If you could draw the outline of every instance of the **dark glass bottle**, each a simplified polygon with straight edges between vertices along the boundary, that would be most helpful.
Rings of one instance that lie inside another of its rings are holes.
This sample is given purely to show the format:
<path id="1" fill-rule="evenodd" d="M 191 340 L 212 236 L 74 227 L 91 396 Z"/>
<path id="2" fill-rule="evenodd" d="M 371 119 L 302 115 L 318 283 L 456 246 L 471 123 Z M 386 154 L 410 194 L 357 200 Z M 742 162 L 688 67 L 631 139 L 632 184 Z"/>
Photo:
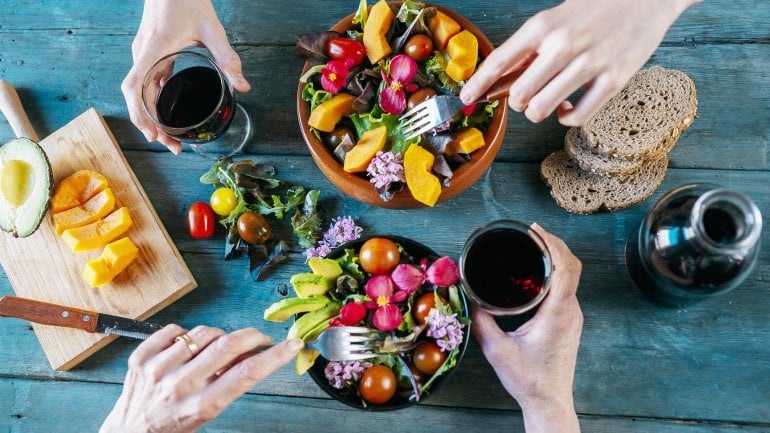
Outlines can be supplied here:
<path id="1" fill-rule="evenodd" d="M 637 232 L 632 233 L 626 246 L 626 266 L 634 284 L 654 301 L 671 306 L 685 306 L 731 290 L 740 284 L 749 275 L 758 256 L 762 221 L 760 211 L 746 195 L 711 184 L 687 184 L 679 187 L 664 195 L 649 211 Z"/>

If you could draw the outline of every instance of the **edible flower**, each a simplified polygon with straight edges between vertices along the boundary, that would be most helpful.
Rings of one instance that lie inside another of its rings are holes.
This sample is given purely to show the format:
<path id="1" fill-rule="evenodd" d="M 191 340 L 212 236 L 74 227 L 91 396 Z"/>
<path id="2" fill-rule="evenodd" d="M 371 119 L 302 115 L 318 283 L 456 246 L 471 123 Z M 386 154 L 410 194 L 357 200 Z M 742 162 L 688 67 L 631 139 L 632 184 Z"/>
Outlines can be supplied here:
<path id="1" fill-rule="evenodd" d="M 363 372 L 373 365 L 367 361 L 349 360 L 347 361 L 330 361 L 324 369 L 324 374 L 332 387 L 336 389 L 342 389 L 346 383 L 357 382 L 361 379 Z"/>
<path id="2" fill-rule="evenodd" d="M 386 275 L 378 275 L 370 279 L 366 284 L 365 293 L 372 300 L 365 303 L 366 309 L 375 309 L 372 320 L 375 327 L 383 331 L 390 331 L 398 328 L 404 318 L 395 303 L 404 301 L 407 297 L 408 293 L 404 291 L 398 291 L 394 293 L 393 283 L 390 277 Z"/>
<path id="3" fill-rule="evenodd" d="M 325 68 L 321 69 L 322 76 L 321 78 L 321 82 L 323 89 L 331 93 L 336 94 L 346 85 L 349 72 L 348 66 L 344 62 L 333 60 L 327 63 Z"/>
<path id="4" fill-rule="evenodd" d="M 332 249 L 343 244 L 357 239 L 361 236 L 363 229 L 355 223 L 351 216 L 345 216 L 333 219 L 328 230 L 324 234 L 322 239 L 319 243 L 317 247 L 307 249 L 304 253 L 307 259 L 317 257 L 322 258 L 329 254 Z"/>
<path id="5" fill-rule="evenodd" d="M 426 335 L 436 339 L 436 343 L 442 351 L 447 352 L 453 350 L 463 342 L 463 331 L 464 325 L 457 320 L 456 314 L 447 315 L 441 312 L 438 309 L 432 308 L 428 315 L 425 323 L 429 326 Z"/>
<path id="6" fill-rule="evenodd" d="M 386 76 L 384 69 L 381 71 L 382 77 L 386 84 L 385 88 L 380 92 L 379 99 L 379 104 L 384 111 L 390 114 L 395 115 L 403 113 L 407 105 L 407 99 L 405 91 L 414 92 L 418 87 L 411 82 L 417 72 L 417 65 L 415 61 L 407 55 L 400 54 L 393 57 L 390 63 L 389 72 Z"/>
<path id="7" fill-rule="evenodd" d="M 370 182 L 374 184 L 375 188 L 379 190 L 383 190 L 387 188 L 390 183 L 397 182 L 406 182 L 403 163 L 403 156 L 400 152 L 395 154 L 391 151 L 383 152 L 379 150 L 371 161 L 367 169 L 367 172 L 370 178 Z"/>
<path id="8" fill-rule="evenodd" d="M 401 290 L 410 293 L 415 291 L 426 281 L 439 287 L 447 287 L 456 283 L 459 278 L 459 273 L 457 267 L 451 258 L 445 256 L 436 260 L 427 268 L 427 260 L 423 259 L 420 266 L 408 264 L 399 264 L 392 273 L 391 277 L 395 285 Z"/>

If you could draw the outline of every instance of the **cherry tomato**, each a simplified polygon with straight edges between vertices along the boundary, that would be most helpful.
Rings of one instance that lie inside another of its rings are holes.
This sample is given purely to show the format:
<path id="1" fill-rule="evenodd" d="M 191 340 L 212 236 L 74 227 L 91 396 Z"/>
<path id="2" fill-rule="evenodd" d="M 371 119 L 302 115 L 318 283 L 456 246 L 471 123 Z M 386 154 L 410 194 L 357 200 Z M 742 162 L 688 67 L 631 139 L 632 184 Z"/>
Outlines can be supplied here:
<path id="1" fill-rule="evenodd" d="M 418 344 L 413 353 L 413 363 L 418 370 L 426 374 L 432 374 L 436 372 L 444 362 L 447 357 L 446 353 L 442 351 L 436 343 L 431 341 L 425 341 Z"/>
<path id="2" fill-rule="evenodd" d="M 331 59 L 344 62 L 347 59 L 351 59 L 352 63 L 347 66 L 352 67 L 357 66 L 362 63 L 365 53 L 365 49 L 364 45 L 354 39 L 344 38 L 330 38 L 326 45 L 327 53 Z"/>
<path id="3" fill-rule="evenodd" d="M 424 101 L 438 95 L 433 89 L 429 88 L 423 88 L 413 93 L 408 99 L 407 104 L 407 111 L 412 109 Z"/>
<path id="4" fill-rule="evenodd" d="M 222 187 L 213 192 L 210 198 L 210 203 L 211 207 L 215 213 L 221 216 L 227 216 L 237 205 L 237 199 L 234 192 L 230 188 Z"/>
<path id="5" fill-rule="evenodd" d="M 372 404 L 382 404 L 387 402 L 394 396 L 397 386 L 397 382 L 396 377 L 392 370 L 386 366 L 381 365 L 375 365 L 369 368 L 363 373 L 359 387 L 360 393 L 363 399 Z"/>
<path id="6" fill-rule="evenodd" d="M 324 140 L 328 147 L 332 150 L 336 149 L 336 147 L 344 141 L 346 137 L 350 139 L 352 143 L 356 144 L 356 138 L 354 132 L 350 128 L 343 126 L 336 126 L 332 132 L 323 134 Z"/>
<path id="7" fill-rule="evenodd" d="M 265 218 L 260 214 L 253 212 L 245 212 L 239 216 L 237 223 L 237 227 L 239 235 L 243 240 L 250 244 L 262 244 L 270 238 L 272 234 L 271 227 Z"/>
<path id="8" fill-rule="evenodd" d="M 426 319 L 431 309 L 436 307 L 435 300 L 433 292 L 429 292 L 420 296 L 414 303 L 412 309 L 412 314 L 415 320 L 420 324 L 425 324 Z M 439 301 L 443 304 L 447 304 L 447 302 L 443 297 L 439 295 Z"/>
<path id="9" fill-rule="evenodd" d="M 398 264 L 400 259 L 400 254 L 395 243 L 390 240 L 382 238 L 373 238 L 366 241 L 362 246 L 359 252 L 359 259 L 361 267 L 367 272 L 376 275 L 390 274 Z"/>
<path id="10" fill-rule="evenodd" d="M 408 39 L 404 47 L 404 53 L 416 61 L 420 62 L 426 60 L 432 54 L 434 45 L 431 38 L 424 34 L 417 34 Z"/>
<path id="11" fill-rule="evenodd" d="M 191 205 L 188 211 L 188 228 L 191 236 L 196 239 L 208 238 L 211 237 L 214 231 L 215 223 L 214 213 L 207 203 L 198 200 Z"/>

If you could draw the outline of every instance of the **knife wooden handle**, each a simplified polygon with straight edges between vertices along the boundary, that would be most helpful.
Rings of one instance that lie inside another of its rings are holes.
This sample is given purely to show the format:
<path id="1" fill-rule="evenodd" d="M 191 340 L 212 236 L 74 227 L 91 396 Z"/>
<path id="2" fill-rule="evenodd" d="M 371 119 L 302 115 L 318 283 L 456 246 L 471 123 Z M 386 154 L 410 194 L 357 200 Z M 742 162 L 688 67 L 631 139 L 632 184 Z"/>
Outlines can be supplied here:
<path id="1" fill-rule="evenodd" d="M 0 80 L 0 111 L 3 113 L 17 137 L 25 137 L 37 143 L 40 139 L 32 126 L 15 89 L 11 84 L 4 80 Z"/>
<path id="2" fill-rule="evenodd" d="M 0 316 L 24 319 L 34 323 L 80 329 L 89 332 L 95 332 L 97 324 L 98 313 L 43 302 L 29 299 L 12 296 L 4 296 L 0 298 Z"/>

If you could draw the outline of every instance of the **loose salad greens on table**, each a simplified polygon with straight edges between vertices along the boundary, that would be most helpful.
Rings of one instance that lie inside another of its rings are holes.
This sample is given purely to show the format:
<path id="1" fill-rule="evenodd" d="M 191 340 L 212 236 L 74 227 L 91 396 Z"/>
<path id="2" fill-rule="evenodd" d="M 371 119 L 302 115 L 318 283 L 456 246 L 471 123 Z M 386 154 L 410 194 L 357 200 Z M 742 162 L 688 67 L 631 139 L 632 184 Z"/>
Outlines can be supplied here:
<path id="1" fill-rule="evenodd" d="M 436 380 L 455 367 L 467 338 L 468 313 L 456 284 L 459 277 L 456 264 L 448 257 L 441 258 L 416 256 L 389 238 L 374 237 L 367 240 L 354 242 L 350 248 L 344 247 L 332 258 L 312 258 L 307 262 L 312 272 L 296 274 L 290 280 L 297 296 L 276 302 L 265 311 L 264 319 L 279 322 L 288 320 L 296 314 L 300 315 L 290 329 L 287 338 L 315 339 L 325 329 L 331 326 L 364 326 L 380 332 L 382 340 L 373 348 L 380 356 L 363 361 L 330 361 L 319 358 L 318 351 L 303 349 L 296 358 L 296 373 L 303 374 L 317 362 L 322 362 L 323 374 L 331 392 L 346 401 L 359 401 L 362 406 L 387 404 L 392 401 L 416 402 L 429 391 Z"/>
<path id="2" fill-rule="evenodd" d="M 458 94 L 465 82 L 472 74 L 481 58 L 476 37 L 434 6 L 412 0 L 405 0 L 398 9 L 381 0 L 369 9 L 366 0 L 362 0 L 346 34 L 330 31 L 301 36 L 297 44 L 297 55 L 312 65 L 302 77 L 302 99 L 309 104 L 310 114 L 308 124 L 313 132 L 343 165 L 346 171 L 358 173 L 369 179 L 384 200 L 388 200 L 406 185 L 417 200 L 432 206 L 440 193 L 424 185 L 449 185 L 455 169 L 471 158 L 471 153 L 485 145 L 483 135 L 489 125 L 498 102 L 475 104 L 467 107 L 454 119 L 421 136 L 406 141 L 404 131 L 407 125 L 398 119 L 403 113 L 431 97 L 442 94 Z M 408 153 L 411 146 L 418 146 L 430 152 L 427 157 L 416 152 Z M 430 171 L 424 173 L 426 164 Z"/>
<path id="3" fill-rule="evenodd" d="M 188 227 L 193 238 L 208 238 L 214 233 L 214 212 L 220 217 L 219 222 L 226 228 L 225 261 L 246 255 L 249 259 L 249 268 L 254 280 L 261 279 L 270 269 L 288 258 L 289 242 L 275 239 L 269 217 L 275 225 L 287 218 L 300 248 L 314 248 L 324 233 L 321 228 L 324 221 L 323 211 L 319 204 L 320 190 L 307 190 L 301 186 L 289 184 L 276 178 L 276 171 L 274 167 L 249 160 L 234 161 L 230 158 L 218 159 L 199 181 L 217 188 L 210 197 L 210 207 L 205 202 L 195 202 L 188 211 Z"/>

